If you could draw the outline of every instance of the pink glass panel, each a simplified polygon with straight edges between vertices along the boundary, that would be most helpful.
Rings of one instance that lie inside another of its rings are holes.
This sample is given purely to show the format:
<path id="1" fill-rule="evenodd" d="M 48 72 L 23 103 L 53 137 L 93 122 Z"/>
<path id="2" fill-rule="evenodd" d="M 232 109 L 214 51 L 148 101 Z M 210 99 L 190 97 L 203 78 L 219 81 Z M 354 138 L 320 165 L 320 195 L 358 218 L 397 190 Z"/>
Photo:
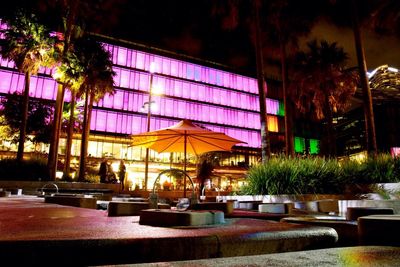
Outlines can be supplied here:
<path id="1" fill-rule="evenodd" d="M 121 87 L 128 88 L 129 86 L 129 73 L 130 75 L 129 71 L 121 69 L 120 76 L 120 84 L 119 86 Z M 119 85 L 115 85 L 117 86 Z"/>
<path id="2" fill-rule="evenodd" d="M 199 81 L 201 80 L 201 70 L 200 66 L 195 65 L 197 66 L 194 67 L 194 80 Z"/>
<path id="3" fill-rule="evenodd" d="M 137 54 L 137 52 L 136 51 L 132 51 L 131 58 L 131 62 L 130 64 L 132 68 L 136 68 Z"/>
<path id="4" fill-rule="evenodd" d="M 144 53 L 138 52 L 137 51 L 136 59 L 136 63 L 135 65 L 137 69 L 144 69 L 145 63 L 145 57 Z"/>
<path id="5" fill-rule="evenodd" d="M 7 71 L 1 71 L 0 74 L 0 92 L 4 93 L 8 93 L 10 89 L 9 89 L 10 87 L 12 75 L 12 73 Z"/>
<path id="6" fill-rule="evenodd" d="M 103 106 L 109 108 L 113 108 L 113 102 L 114 96 L 108 95 L 107 96 L 103 98 Z"/>
<path id="7" fill-rule="evenodd" d="M 198 91 L 197 87 L 199 87 L 195 84 L 194 83 L 190 84 L 190 98 L 194 100 L 197 100 L 198 98 Z"/>
<path id="8" fill-rule="evenodd" d="M 124 92 L 120 90 L 116 90 L 116 91 L 113 97 L 114 99 L 114 103 L 113 108 L 116 109 L 121 109 L 123 108 L 124 98 Z"/>
<path id="9" fill-rule="evenodd" d="M 173 76 L 178 76 L 178 62 L 175 60 L 171 60 L 171 70 L 170 74 Z"/>
<path id="10" fill-rule="evenodd" d="M 116 128 L 117 114 L 113 112 L 108 112 L 107 114 L 107 118 L 106 131 L 109 132 L 115 132 L 116 130 Z"/>
<path id="11" fill-rule="evenodd" d="M 115 86 L 120 86 L 120 81 L 121 69 L 117 68 L 112 69 L 114 70 L 116 74 L 113 79 L 114 81 Z"/>
<path id="12" fill-rule="evenodd" d="M 118 47 L 118 51 L 117 64 L 119 65 L 126 66 L 127 58 L 127 50 L 126 48 Z"/>
<path id="13" fill-rule="evenodd" d="M 279 110 L 279 102 L 278 100 L 268 99 L 267 97 L 266 102 L 266 109 L 268 114 L 272 114 L 277 115 Z"/>
<path id="14" fill-rule="evenodd" d="M 56 88 L 56 83 L 54 80 L 46 79 L 45 78 L 43 86 L 43 90 L 42 94 L 43 98 L 50 99 L 55 99 L 54 94 L 55 96 Z"/>
<path id="15" fill-rule="evenodd" d="M 170 75 L 171 73 L 171 61 L 169 59 L 163 58 L 162 63 L 162 72 L 163 74 Z"/>
<path id="16" fill-rule="evenodd" d="M 105 131 L 106 130 L 107 118 L 107 113 L 104 111 L 98 111 L 97 114 L 95 122 L 95 130 L 101 131 Z"/>
<path id="17" fill-rule="evenodd" d="M 140 80 L 139 84 L 139 88 L 137 89 L 141 89 L 140 90 L 148 92 L 149 90 L 149 75 L 146 73 L 140 73 L 139 76 Z"/>
<path id="18" fill-rule="evenodd" d="M 203 101 L 207 100 L 206 99 L 205 93 L 206 89 L 205 85 L 198 85 L 198 100 Z"/>

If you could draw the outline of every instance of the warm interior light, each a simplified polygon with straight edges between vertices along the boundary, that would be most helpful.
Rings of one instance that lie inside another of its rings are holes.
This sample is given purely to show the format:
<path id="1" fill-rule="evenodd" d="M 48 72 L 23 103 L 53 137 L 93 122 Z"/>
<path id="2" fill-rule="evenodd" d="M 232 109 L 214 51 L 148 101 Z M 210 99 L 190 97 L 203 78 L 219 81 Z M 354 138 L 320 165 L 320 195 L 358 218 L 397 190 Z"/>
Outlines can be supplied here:
<path id="1" fill-rule="evenodd" d="M 155 95 L 159 95 L 163 94 L 163 88 L 158 84 L 153 84 L 152 89 L 152 94 Z"/>

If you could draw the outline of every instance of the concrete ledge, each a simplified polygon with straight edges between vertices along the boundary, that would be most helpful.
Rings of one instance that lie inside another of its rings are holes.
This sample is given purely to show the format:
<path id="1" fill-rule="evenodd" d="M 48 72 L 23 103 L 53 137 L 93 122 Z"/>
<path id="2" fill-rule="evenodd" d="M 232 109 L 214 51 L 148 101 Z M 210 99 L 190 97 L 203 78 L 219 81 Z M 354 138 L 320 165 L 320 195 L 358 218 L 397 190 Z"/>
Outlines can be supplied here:
<path id="1" fill-rule="evenodd" d="M 358 220 L 358 232 L 361 245 L 387 245 L 400 246 L 400 215 L 369 215 L 371 216 L 359 217 Z"/>
<path id="2" fill-rule="evenodd" d="M 224 213 L 221 211 L 208 211 L 204 210 L 200 211 L 195 211 L 189 210 L 185 211 L 163 210 L 147 209 L 149 210 L 142 210 L 140 216 L 139 224 L 145 225 L 158 226 L 195 226 L 214 225 L 221 224 L 225 222 L 224 217 Z"/>
<path id="3" fill-rule="evenodd" d="M 46 196 L 45 199 L 45 203 L 50 203 L 68 206 L 78 207 L 83 208 L 96 209 L 97 207 L 97 199 L 92 197 L 68 196 Z"/>
<path id="4" fill-rule="evenodd" d="M 337 246 L 351 246 L 358 245 L 358 230 L 356 221 L 347 221 L 342 217 L 326 216 L 310 215 L 299 217 L 290 217 L 282 218 L 281 222 L 295 223 L 308 225 L 329 227 L 334 228 L 338 235 L 338 241 Z"/>
<path id="5" fill-rule="evenodd" d="M 229 215 L 232 214 L 233 210 L 233 202 L 200 202 L 202 203 L 198 203 L 191 205 L 190 209 L 195 210 L 216 210 L 223 211 L 225 215 Z"/>
<path id="6" fill-rule="evenodd" d="M 156 263 L 138 264 L 132 265 L 136 267 L 155 266 L 181 267 L 194 266 L 232 267 L 259 266 L 290 267 L 319 266 L 400 266 L 400 248 L 396 247 L 376 246 L 360 246 L 358 247 L 330 248 L 304 251 L 280 253 L 251 256 L 207 259 L 187 261 L 161 262 Z"/>

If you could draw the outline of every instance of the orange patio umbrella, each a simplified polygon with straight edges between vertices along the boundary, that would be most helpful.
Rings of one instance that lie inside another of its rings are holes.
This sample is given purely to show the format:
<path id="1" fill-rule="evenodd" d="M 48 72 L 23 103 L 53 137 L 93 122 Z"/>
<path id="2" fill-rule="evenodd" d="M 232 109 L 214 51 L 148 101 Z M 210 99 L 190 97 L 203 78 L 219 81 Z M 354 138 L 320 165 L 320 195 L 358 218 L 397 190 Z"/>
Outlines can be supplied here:
<path id="1" fill-rule="evenodd" d="M 230 151 L 235 144 L 246 143 L 220 132 L 215 132 L 201 127 L 194 124 L 189 120 L 183 120 L 172 126 L 158 130 L 143 133 L 135 135 L 132 135 L 133 139 L 132 146 L 140 146 L 152 149 L 159 153 L 168 152 L 184 152 L 184 172 L 186 172 L 186 155 L 189 153 L 197 156 L 205 152 L 218 151 Z M 184 187 L 187 185 L 184 181 Z"/>

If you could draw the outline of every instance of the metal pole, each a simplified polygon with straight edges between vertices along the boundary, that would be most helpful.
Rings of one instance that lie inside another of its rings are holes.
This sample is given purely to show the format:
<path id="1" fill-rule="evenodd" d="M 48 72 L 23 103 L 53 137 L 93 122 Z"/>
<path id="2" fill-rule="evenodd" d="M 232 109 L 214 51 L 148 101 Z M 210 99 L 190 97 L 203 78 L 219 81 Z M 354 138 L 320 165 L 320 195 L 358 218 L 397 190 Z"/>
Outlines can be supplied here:
<path id="1" fill-rule="evenodd" d="M 152 72 L 150 75 L 149 95 L 148 102 L 147 121 L 147 132 L 151 131 L 150 130 L 150 126 L 151 110 L 152 92 L 153 74 Z M 149 148 L 146 148 L 145 163 L 145 184 L 144 189 L 147 190 L 148 177 L 148 173 L 149 155 Z"/>

